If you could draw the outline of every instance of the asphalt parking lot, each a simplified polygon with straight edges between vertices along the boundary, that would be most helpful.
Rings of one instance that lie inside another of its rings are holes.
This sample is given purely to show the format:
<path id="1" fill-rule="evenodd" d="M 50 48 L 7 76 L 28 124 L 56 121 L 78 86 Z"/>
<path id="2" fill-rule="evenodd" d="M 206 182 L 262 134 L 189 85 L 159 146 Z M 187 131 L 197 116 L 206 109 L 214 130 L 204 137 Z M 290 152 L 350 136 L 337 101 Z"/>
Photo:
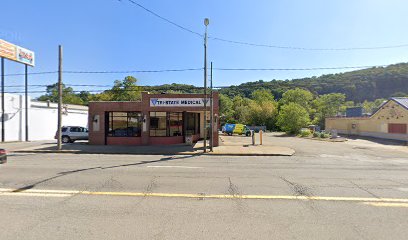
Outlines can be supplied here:
<path id="1" fill-rule="evenodd" d="M 296 154 L 290 157 L 276 156 L 261 157 L 241 156 L 114 155 L 102 154 L 47 154 L 17 153 L 9 157 L 9 163 L 0 166 L 0 224 L 3 229 L 0 233 L 0 239 L 44 239 L 44 235 L 56 239 L 284 239 L 405 239 L 408 232 L 408 147 L 390 143 L 380 143 L 357 139 L 339 143 L 324 142 L 269 134 L 265 136 L 271 144 L 295 148 Z"/>

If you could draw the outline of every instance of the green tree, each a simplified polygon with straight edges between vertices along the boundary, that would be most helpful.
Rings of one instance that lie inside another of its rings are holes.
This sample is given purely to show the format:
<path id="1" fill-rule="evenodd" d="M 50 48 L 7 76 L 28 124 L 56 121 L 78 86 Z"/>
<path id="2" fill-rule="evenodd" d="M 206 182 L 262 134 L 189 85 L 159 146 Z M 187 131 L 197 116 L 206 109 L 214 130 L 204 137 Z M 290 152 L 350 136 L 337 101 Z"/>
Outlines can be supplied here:
<path id="1" fill-rule="evenodd" d="M 375 108 L 375 102 L 373 102 L 365 100 L 362 104 L 362 105 L 364 112 L 365 113 L 369 113 L 371 114 Z"/>
<path id="2" fill-rule="evenodd" d="M 307 110 L 310 114 L 312 100 L 315 99 L 313 95 L 310 91 L 298 88 L 294 88 L 296 89 L 292 89 L 285 92 L 280 100 L 280 104 L 283 105 L 290 103 L 295 103 L 301 106 Z"/>
<path id="3" fill-rule="evenodd" d="M 277 120 L 277 125 L 284 131 L 291 134 L 295 134 L 299 133 L 302 127 L 306 127 L 309 124 L 310 120 L 307 110 L 300 105 L 295 103 L 291 102 L 287 104 L 282 106 L 279 113 Z"/>
<path id="4" fill-rule="evenodd" d="M 83 105 L 84 101 L 74 92 L 73 88 L 69 87 L 66 87 L 63 83 L 62 86 L 62 100 L 64 104 L 72 104 Z M 48 85 L 46 88 L 46 94 L 41 96 L 37 98 L 37 100 L 42 101 L 58 102 L 58 83 L 54 83 L 56 84 Z"/>
<path id="5" fill-rule="evenodd" d="M 391 97 L 408 97 L 408 94 L 403 92 L 396 92 L 392 94 Z"/>
<path id="6" fill-rule="evenodd" d="M 136 78 L 131 76 L 127 76 L 122 80 L 117 80 L 114 82 L 114 86 L 109 91 L 111 95 L 111 100 L 109 101 L 136 101 L 141 99 L 141 92 L 142 90 L 140 86 L 137 86 L 137 80 Z"/>
<path id="7" fill-rule="evenodd" d="M 247 98 L 242 98 L 244 97 L 237 95 L 239 96 L 235 96 L 232 100 L 233 104 L 233 119 L 240 123 L 246 123 L 247 121 L 249 112 L 248 111 L 248 106 L 251 101 L 251 100 Z"/>
<path id="8" fill-rule="evenodd" d="M 327 94 L 319 96 L 318 98 L 314 100 L 314 106 L 316 110 L 315 118 L 314 119 L 314 123 L 319 125 L 323 127 L 324 129 L 325 123 L 325 118 L 328 117 L 336 116 L 341 110 L 341 106 L 344 105 L 345 100 L 346 96 L 344 94 L 338 93 L 330 93 L 332 94 Z"/>
<path id="9" fill-rule="evenodd" d="M 275 127 L 277 112 L 277 103 L 274 101 L 263 101 L 261 102 L 251 101 L 248 106 L 248 107 L 247 124 L 261 126 L 265 126 L 270 130 L 274 129 Z"/>
<path id="10" fill-rule="evenodd" d="M 271 130 L 275 128 L 275 125 L 277 113 L 277 103 L 274 99 L 274 97 L 271 91 L 266 89 L 259 89 L 252 92 L 251 96 L 253 100 L 248 102 L 247 108 L 246 123 L 252 125 L 265 126 Z"/>
<path id="11" fill-rule="evenodd" d="M 223 121 L 226 122 L 234 122 L 234 117 L 233 119 L 234 113 L 233 102 L 227 95 L 221 94 L 219 96 L 219 108 L 220 114 L 223 118 Z"/>
<path id="12" fill-rule="evenodd" d="M 259 103 L 261 102 L 270 101 L 275 101 L 274 97 L 271 91 L 266 89 L 259 89 L 252 92 L 251 96 L 253 100 Z"/>

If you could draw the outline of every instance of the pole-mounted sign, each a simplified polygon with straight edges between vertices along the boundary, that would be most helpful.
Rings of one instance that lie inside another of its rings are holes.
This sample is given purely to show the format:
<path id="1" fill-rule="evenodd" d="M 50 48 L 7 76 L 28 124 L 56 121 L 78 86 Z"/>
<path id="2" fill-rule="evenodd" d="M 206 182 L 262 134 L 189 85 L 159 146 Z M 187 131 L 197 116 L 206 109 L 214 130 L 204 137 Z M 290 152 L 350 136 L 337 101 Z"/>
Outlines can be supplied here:
<path id="1" fill-rule="evenodd" d="M 5 83 L 5 74 L 4 59 L 7 59 L 21 63 L 25 65 L 25 133 L 26 131 L 25 138 L 28 142 L 28 66 L 35 67 L 35 53 L 32 51 L 21 47 L 0 39 L 0 43 L 1 75 L 1 141 L 4 142 L 5 140 Z"/>
<path id="2" fill-rule="evenodd" d="M 32 51 L 21 47 L 10 43 L 1 39 L 0 40 L 0 57 L 4 57 L 4 58 L 18 62 L 32 66 L 35 66 L 35 53 Z"/>

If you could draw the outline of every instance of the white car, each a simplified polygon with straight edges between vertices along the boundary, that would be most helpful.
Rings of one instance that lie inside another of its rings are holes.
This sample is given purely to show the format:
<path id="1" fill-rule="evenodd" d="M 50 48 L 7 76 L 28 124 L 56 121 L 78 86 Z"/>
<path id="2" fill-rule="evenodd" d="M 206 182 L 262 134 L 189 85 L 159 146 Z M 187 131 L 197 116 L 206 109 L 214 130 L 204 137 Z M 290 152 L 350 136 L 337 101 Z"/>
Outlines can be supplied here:
<path id="1" fill-rule="evenodd" d="M 61 130 L 62 130 L 62 142 L 65 143 L 72 143 L 76 141 L 77 140 L 88 140 L 88 129 L 84 127 L 76 126 L 63 126 Z M 55 139 L 57 139 L 58 131 L 55 136 Z"/>

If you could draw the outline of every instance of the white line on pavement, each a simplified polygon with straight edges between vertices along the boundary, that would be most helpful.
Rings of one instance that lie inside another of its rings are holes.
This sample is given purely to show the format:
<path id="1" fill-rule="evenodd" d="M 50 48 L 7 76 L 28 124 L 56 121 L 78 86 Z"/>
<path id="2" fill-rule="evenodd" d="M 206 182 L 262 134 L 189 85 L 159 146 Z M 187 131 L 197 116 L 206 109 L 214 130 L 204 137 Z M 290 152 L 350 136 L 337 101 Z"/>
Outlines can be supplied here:
<path id="1" fill-rule="evenodd" d="M 200 169 L 204 167 L 196 167 L 180 166 L 147 166 L 147 168 L 177 168 L 192 169 Z"/>

